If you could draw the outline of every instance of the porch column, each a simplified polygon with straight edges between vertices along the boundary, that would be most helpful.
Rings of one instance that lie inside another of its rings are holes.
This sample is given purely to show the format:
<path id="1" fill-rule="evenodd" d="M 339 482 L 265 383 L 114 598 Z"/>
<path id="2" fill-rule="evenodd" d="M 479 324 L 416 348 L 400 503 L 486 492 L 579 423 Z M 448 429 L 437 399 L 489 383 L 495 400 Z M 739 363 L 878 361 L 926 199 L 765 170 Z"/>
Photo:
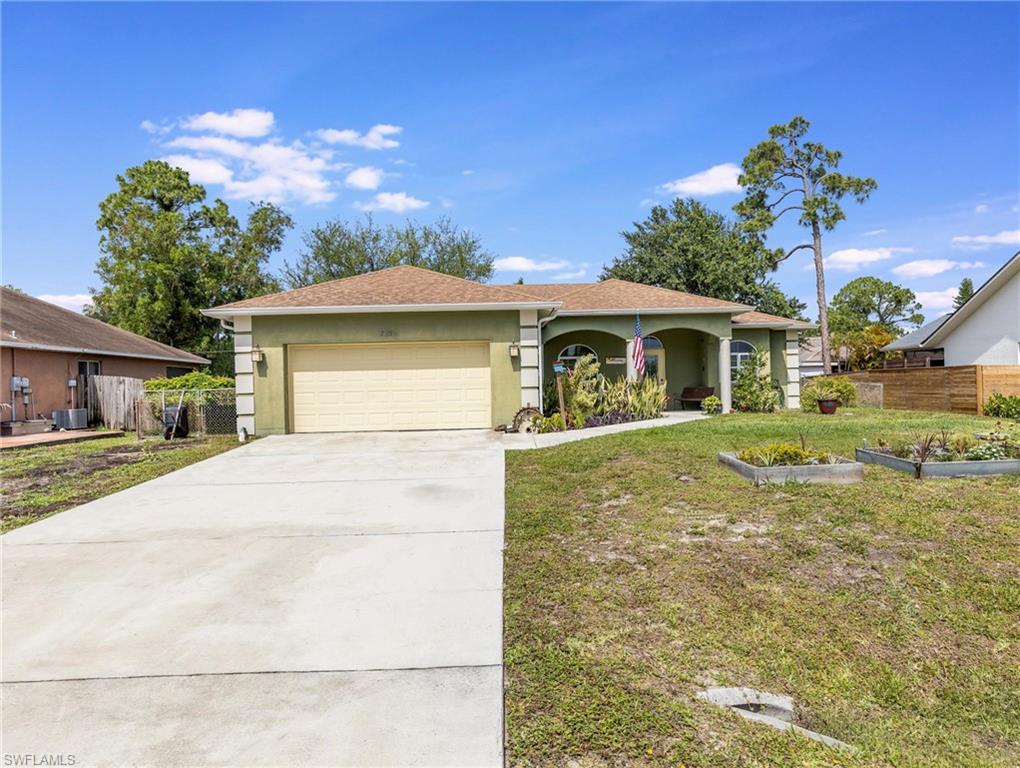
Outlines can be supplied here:
<path id="1" fill-rule="evenodd" d="M 637 380 L 637 371 L 634 362 L 634 339 L 632 338 L 626 341 L 626 378 L 629 380 Z"/>
<path id="2" fill-rule="evenodd" d="M 731 386 L 730 351 L 731 340 L 728 338 L 720 338 L 719 343 L 718 369 L 719 379 L 719 397 L 722 402 L 722 413 L 726 413 L 730 412 L 732 407 Z"/>

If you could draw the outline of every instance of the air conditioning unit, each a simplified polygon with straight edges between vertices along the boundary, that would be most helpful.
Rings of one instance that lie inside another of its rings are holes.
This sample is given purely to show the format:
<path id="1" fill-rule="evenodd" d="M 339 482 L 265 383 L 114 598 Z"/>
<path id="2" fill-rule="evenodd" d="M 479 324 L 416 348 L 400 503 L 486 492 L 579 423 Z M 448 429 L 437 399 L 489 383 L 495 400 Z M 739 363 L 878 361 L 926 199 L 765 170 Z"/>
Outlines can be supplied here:
<path id="1" fill-rule="evenodd" d="M 77 409 L 68 409 L 53 411 L 53 420 L 56 429 L 83 429 L 87 428 L 87 410 L 82 407 Z"/>

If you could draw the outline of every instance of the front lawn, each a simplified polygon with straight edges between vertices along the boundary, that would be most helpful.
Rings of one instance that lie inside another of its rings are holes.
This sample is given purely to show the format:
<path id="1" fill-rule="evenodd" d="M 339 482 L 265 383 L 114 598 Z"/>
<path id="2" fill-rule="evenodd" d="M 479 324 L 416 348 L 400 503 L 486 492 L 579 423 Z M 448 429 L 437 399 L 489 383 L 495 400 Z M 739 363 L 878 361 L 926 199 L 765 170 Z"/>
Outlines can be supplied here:
<path id="1" fill-rule="evenodd" d="M 139 441 L 133 436 L 120 436 L 66 444 L 52 444 L 0 452 L 0 493 L 4 496 L 0 532 L 5 532 L 48 516 L 154 478 L 236 447 L 239 441 L 233 436 L 192 438 L 170 441 L 155 438 Z"/>
<path id="2" fill-rule="evenodd" d="M 809 448 L 851 457 L 864 438 L 902 438 L 943 428 L 972 432 L 992 429 L 995 420 L 967 416 L 858 409 L 827 417 L 815 414 L 737 415 L 589 440 L 549 449 L 507 454 L 507 544 L 505 560 L 505 645 L 508 763 L 512 766 L 691 766 L 1020 766 L 1020 478 L 978 478 L 918 481 L 880 466 L 866 466 L 863 484 L 754 486 L 717 464 L 716 453 L 781 440 L 798 443 L 802 432 Z M 747 686 L 794 697 L 800 725 L 853 745 L 853 752 L 842 752 L 753 723 L 697 700 L 696 692 L 713 685 Z"/>

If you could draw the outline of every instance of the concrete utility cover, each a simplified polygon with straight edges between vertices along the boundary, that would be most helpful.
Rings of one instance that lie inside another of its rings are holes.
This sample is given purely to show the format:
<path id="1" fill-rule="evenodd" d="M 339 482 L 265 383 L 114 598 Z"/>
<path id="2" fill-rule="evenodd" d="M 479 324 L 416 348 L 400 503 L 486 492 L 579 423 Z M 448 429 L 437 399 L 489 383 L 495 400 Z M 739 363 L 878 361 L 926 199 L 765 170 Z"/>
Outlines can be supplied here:
<path id="1" fill-rule="evenodd" d="M 3 539 L 3 752 L 74 756 L 75 764 L 218 765 L 502 765 L 502 641 L 503 450 L 488 431 L 273 436 L 8 534 Z"/>

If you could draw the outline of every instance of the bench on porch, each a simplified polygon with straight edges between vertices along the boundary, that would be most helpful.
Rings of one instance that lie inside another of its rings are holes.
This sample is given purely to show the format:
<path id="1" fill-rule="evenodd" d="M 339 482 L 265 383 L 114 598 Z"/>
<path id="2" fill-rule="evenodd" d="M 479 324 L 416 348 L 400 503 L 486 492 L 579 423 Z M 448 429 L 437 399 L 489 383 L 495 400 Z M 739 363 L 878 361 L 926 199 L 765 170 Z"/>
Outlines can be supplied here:
<path id="1" fill-rule="evenodd" d="M 714 394 L 714 387 L 687 387 L 682 390 L 680 394 L 673 397 L 674 403 L 674 407 L 678 407 L 682 410 L 686 409 L 688 404 L 693 404 L 695 408 L 700 408 L 702 400 Z"/>

